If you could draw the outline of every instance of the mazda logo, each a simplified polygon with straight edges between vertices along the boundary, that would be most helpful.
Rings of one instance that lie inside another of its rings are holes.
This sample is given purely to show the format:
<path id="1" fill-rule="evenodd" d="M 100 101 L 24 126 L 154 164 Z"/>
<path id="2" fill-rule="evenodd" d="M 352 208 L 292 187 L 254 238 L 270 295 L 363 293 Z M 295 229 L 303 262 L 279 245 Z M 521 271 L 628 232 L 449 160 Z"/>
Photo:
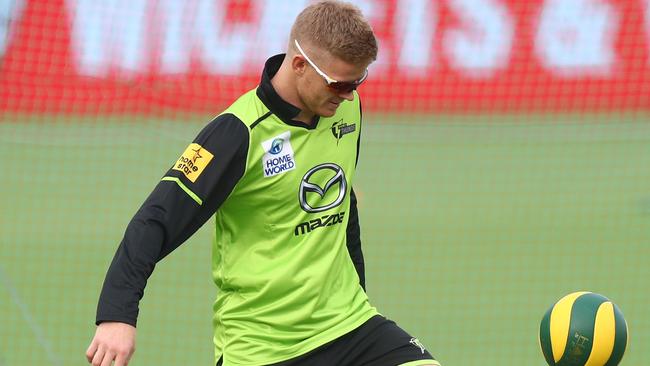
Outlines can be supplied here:
<path id="1" fill-rule="evenodd" d="M 347 192 L 347 183 L 343 169 L 338 165 L 331 163 L 325 163 L 315 167 L 306 172 L 301 181 L 299 192 L 299 201 L 303 210 L 310 213 L 322 212 L 338 206 L 343 202 Z M 327 203 L 312 205 L 308 203 L 307 196 L 308 193 L 315 193 L 319 195 L 321 199 L 325 198 L 326 193 L 334 187 L 338 190 L 338 195 L 334 201 Z M 314 174 L 321 171 L 327 172 L 317 175 L 319 182 L 313 182 L 312 178 Z M 328 175 L 331 178 L 327 179 Z"/>

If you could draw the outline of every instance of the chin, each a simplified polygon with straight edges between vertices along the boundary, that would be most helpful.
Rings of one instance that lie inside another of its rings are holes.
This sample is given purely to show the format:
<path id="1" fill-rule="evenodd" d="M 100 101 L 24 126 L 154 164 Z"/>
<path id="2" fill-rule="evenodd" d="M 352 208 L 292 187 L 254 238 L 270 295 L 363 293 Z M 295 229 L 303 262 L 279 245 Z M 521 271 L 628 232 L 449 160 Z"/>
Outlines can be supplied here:
<path id="1" fill-rule="evenodd" d="M 329 106 L 328 106 L 320 109 L 319 114 L 320 116 L 327 117 L 331 117 L 335 115 L 337 110 L 337 108 L 333 108 Z"/>
<path id="2" fill-rule="evenodd" d="M 335 115 L 336 114 L 336 110 L 324 109 L 319 115 L 323 117 L 331 117 Z"/>

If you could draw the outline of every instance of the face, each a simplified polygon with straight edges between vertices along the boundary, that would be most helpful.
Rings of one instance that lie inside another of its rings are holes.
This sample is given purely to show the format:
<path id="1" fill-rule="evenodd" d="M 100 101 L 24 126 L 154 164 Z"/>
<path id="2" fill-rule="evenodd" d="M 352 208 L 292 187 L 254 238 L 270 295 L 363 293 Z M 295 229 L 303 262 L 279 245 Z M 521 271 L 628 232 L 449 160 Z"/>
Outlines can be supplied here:
<path id="1" fill-rule="evenodd" d="M 298 93 L 305 107 L 312 113 L 325 117 L 329 117 L 334 115 L 340 103 L 344 100 L 354 100 L 353 90 L 366 78 L 368 64 L 351 64 L 328 54 L 324 52 L 319 53 L 318 61 L 314 61 L 314 56 L 305 54 L 304 49 L 299 48 L 302 52 L 298 52 L 295 56 L 294 65 L 297 65 L 298 79 L 297 83 Z"/>

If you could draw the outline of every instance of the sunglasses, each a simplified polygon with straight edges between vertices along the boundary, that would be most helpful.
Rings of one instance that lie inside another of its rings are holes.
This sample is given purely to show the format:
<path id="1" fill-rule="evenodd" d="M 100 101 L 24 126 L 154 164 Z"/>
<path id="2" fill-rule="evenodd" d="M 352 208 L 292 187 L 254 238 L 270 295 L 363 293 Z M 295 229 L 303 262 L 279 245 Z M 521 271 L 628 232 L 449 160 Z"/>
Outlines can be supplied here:
<path id="1" fill-rule="evenodd" d="M 330 77 L 318 68 L 305 53 L 299 44 L 297 40 L 294 39 L 294 42 L 300 53 L 315 70 L 326 82 L 328 87 L 332 90 L 336 92 L 343 93 L 349 93 L 357 89 L 366 79 L 368 75 L 368 69 L 365 70 L 364 75 L 360 79 L 353 81 L 338 81 Z"/>

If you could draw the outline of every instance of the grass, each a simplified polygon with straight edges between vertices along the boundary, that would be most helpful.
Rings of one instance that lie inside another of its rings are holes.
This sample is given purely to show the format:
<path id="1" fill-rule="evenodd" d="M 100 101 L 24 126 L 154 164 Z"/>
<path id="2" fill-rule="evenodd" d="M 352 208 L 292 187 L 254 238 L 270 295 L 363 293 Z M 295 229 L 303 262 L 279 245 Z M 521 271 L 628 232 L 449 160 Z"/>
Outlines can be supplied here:
<path id="1" fill-rule="evenodd" d="M 369 295 L 378 309 L 418 337 L 444 365 L 544 365 L 536 340 L 540 318 L 551 304 L 565 294 L 579 290 L 597 291 L 613 299 L 625 313 L 631 338 L 623 365 L 638 365 L 650 362 L 650 321 L 646 315 L 650 226 L 650 125 L 645 114 L 613 113 L 605 115 L 367 116 L 355 189 L 358 193 Z M 0 194 L 0 311 L 4 321 L 0 331 L 0 365 L 65 365 L 85 363 L 84 352 L 94 332 L 94 313 L 104 275 L 129 219 L 164 172 L 203 125 L 205 118 L 192 118 L 192 123 L 130 117 L 4 116 L 0 124 L 0 155 L 4 164 Z M 210 278 L 210 224 L 157 266 L 141 304 L 135 365 L 212 365 L 211 304 L 217 292 Z"/>

